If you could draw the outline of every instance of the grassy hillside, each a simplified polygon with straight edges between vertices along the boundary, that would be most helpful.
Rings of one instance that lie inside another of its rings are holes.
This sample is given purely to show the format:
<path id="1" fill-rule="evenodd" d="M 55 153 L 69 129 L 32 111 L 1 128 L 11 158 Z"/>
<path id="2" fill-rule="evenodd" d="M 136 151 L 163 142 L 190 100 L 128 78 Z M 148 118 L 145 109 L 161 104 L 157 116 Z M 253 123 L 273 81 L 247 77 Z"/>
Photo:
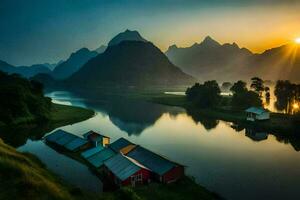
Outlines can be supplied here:
<path id="1" fill-rule="evenodd" d="M 44 166 L 38 159 L 31 155 L 17 152 L 15 149 L 3 143 L 0 138 L 0 194 L 0 199 L 7 199 L 5 200 L 14 199 L 71 199 L 71 196 L 67 190 L 67 188 L 61 184 L 61 182 L 54 176 L 46 170 Z"/>

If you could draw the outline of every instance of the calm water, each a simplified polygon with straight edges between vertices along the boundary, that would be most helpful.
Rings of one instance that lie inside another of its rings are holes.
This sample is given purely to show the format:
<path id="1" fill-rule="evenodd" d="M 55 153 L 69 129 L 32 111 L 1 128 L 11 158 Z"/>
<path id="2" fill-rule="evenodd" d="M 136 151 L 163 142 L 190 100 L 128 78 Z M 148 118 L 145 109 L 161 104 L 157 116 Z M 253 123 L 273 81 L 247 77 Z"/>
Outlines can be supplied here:
<path id="1" fill-rule="evenodd" d="M 187 166 L 186 173 L 194 177 L 197 182 L 229 199 L 297 199 L 300 195 L 300 152 L 295 149 L 300 149 L 299 140 L 293 138 L 277 138 L 272 134 L 257 132 L 236 127 L 232 128 L 232 124 L 216 120 L 190 116 L 186 111 L 180 108 L 170 107 L 138 101 L 91 97 L 87 99 L 79 97 L 67 92 L 53 92 L 47 95 L 52 97 L 55 102 L 91 108 L 97 111 L 97 115 L 85 121 L 60 128 L 78 134 L 91 130 L 98 131 L 114 140 L 123 137 L 170 158 Z M 68 181 L 80 187 L 95 191 L 101 191 L 101 182 L 84 166 L 75 161 L 60 154 L 50 148 L 40 141 L 34 141 L 28 140 L 26 144 L 18 149 L 25 151 L 29 151 L 35 154 L 45 162 L 49 168 L 60 175 Z"/>

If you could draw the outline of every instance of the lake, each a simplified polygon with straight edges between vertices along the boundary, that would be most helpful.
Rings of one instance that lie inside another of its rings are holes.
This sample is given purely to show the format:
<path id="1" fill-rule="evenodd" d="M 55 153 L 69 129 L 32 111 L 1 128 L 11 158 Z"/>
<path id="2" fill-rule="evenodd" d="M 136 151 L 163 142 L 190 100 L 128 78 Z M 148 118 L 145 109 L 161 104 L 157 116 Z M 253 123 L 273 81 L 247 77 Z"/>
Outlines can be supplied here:
<path id="1" fill-rule="evenodd" d="M 139 144 L 186 166 L 186 174 L 194 177 L 196 181 L 202 185 L 228 199 L 294 199 L 300 197 L 300 162 L 299 141 L 296 137 L 286 138 L 276 136 L 270 133 L 258 132 L 240 127 L 234 124 L 218 120 L 192 116 L 181 108 L 165 106 L 137 100 L 131 100 L 124 98 L 100 97 L 82 97 L 66 91 L 57 91 L 46 94 L 57 103 L 79 106 L 93 109 L 97 112 L 95 116 L 85 121 L 59 128 L 77 134 L 82 134 L 90 130 L 94 130 L 110 137 L 112 142 L 121 137 L 126 138 L 135 143 Z M 75 186 L 97 192 L 102 192 L 102 183 L 90 171 L 87 167 L 55 151 L 40 141 L 27 140 L 26 144 L 18 148 L 21 151 L 28 151 L 38 156 L 50 169 Z"/>

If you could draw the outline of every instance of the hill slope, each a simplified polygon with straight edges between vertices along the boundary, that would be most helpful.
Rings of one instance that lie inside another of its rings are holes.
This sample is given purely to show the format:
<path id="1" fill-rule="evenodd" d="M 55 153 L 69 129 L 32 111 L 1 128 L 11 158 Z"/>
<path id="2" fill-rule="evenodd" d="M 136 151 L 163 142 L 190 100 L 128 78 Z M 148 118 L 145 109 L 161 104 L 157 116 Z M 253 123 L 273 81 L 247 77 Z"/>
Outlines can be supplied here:
<path id="1" fill-rule="evenodd" d="M 86 63 L 80 70 L 72 75 L 67 81 L 68 84 L 79 86 L 95 87 L 108 86 L 150 86 L 157 85 L 164 86 L 189 84 L 195 81 L 192 77 L 182 72 L 178 67 L 174 66 L 162 52 L 150 42 L 132 41 L 124 41 L 117 45 L 109 46 L 103 54 L 100 54 Z"/>
<path id="2" fill-rule="evenodd" d="M 82 48 L 74 53 L 72 53 L 70 57 L 68 59 L 57 66 L 55 68 L 52 74 L 53 74 L 54 77 L 58 79 L 63 79 L 67 78 L 77 71 L 89 60 L 94 57 L 98 54 L 96 51 L 90 51 L 90 50 L 86 48 Z"/>

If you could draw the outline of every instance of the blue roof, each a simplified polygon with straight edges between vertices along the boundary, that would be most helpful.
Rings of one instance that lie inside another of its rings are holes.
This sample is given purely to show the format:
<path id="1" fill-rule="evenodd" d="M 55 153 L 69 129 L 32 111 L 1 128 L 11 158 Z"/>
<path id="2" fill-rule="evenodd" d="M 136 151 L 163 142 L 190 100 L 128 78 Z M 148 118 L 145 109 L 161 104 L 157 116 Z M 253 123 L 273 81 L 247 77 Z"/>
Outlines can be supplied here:
<path id="1" fill-rule="evenodd" d="M 90 162 L 93 166 L 97 168 L 103 165 L 104 161 L 110 158 L 115 155 L 115 152 L 112 150 L 108 148 L 106 148 L 101 151 L 97 153 L 92 156 L 87 158 L 88 162 Z"/>
<path id="2" fill-rule="evenodd" d="M 68 143 L 77 138 L 79 137 L 72 134 L 65 134 L 64 136 L 56 140 L 55 143 L 58 144 L 62 146 Z"/>
<path id="3" fill-rule="evenodd" d="M 127 154 L 128 157 L 132 158 L 148 168 L 152 171 L 160 175 L 163 175 L 174 167 L 179 165 L 167 159 L 144 148 L 140 146 L 138 146 Z"/>
<path id="4" fill-rule="evenodd" d="M 88 143 L 88 141 L 82 138 L 78 137 L 77 138 L 68 143 L 64 145 L 65 149 L 66 147 L 67 149 L 73 151 L 71 150 L 75 150 L 80 147 Z"/>
<path id="5" fill-rule="evenodd" d="M 268 112 L 264 109 L 259 107 L 251 107 L 245 110 L 245 111 L 250 113 L 254 113 L 259 115 L 265 112 Z"/>
<path id="6" fill-rule="evenodd" d="M 45 137 L 46 140 L 52 142 L 54 142 L 58 139 L 66 135 L 67 134 L 71 134 L 63 130 L 59 129 L 60 130 L 57 130 L 50 134 L 46 136 Z"/>
<path id="7" fill-rule="evenodd" d="M 143 168 L 145 168 L 143 166 L 121 154 L 118 154 L 116 155 L 104 162 L 104 165 L 117 177 L 121 180 L 125 180 Z"/>
<path id="8" fill-rule="evenodd" d="M 98 146 L 93 148 L 92 148 L 85 151 L 81 153 L 81 156 L 85 158 L 87 158 L 99 152 L 105 148 L 102 146 Z"/>
<path id="9" fill-rule="evenodd" d="M 117 140 L 109 145 L 109 147 L 113 150 L 118 153 L 121 149 L 131 144 L 134 144 L 124 138 L 121 138 Z"/>

